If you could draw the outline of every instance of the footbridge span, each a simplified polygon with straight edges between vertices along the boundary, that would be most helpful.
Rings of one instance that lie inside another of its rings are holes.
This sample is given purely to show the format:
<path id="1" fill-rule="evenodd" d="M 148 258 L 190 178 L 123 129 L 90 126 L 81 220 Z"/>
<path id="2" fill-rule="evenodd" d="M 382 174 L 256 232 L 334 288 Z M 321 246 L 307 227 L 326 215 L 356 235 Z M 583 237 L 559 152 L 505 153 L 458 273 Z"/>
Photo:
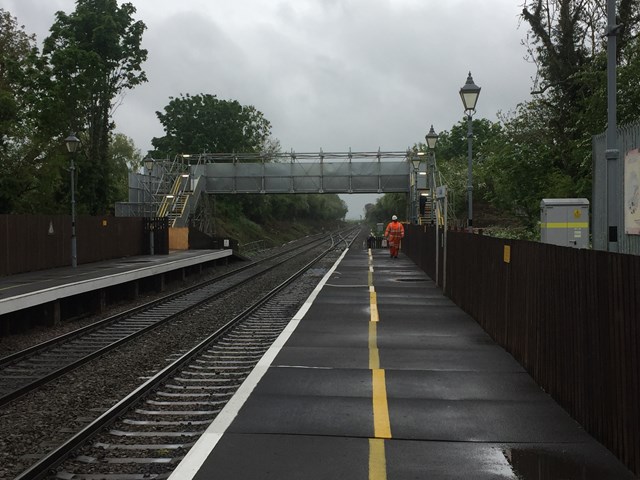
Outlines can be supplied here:
<path id="1" fill-rule="evenodd" d="M 407 161 L 407 152 L 327 152 L 321 151 L 317 153 L 280 153 L 271 155 L 251 154 L 209 154 L 181 156 L 184 165 L 181 170 L 187 170 L 192 178 L 205 178 L 204 192 L 212 194 L 229 193 L 372 193 L 407 192 L 409 187 L 408 177 L 411 163 Z"/>
<path id="2" fill-rule="evenodd" d="M 427 195 L 436 188 L 435 162 L 429 163 L 423 152 L 403 151 L 383 151 L 379 150 L 371 152 L 331 152 L 297 153 L 293 151 L 286 153 L 222 153 L 184 154 L 176 156 L 173 160 L 145 159 L 146 173 L 131 173 L 129 180 L 129 202 L 116 205 L 116 214 L 120 216 L 169 216 L 172 226 L 186 225 L 190 214 L 194 214 L 199 198 L 204 194 L 298 194 L 333 193 L 337 194 L 364 193 L 410 193 L 412 201 L 422 194 Z"/>

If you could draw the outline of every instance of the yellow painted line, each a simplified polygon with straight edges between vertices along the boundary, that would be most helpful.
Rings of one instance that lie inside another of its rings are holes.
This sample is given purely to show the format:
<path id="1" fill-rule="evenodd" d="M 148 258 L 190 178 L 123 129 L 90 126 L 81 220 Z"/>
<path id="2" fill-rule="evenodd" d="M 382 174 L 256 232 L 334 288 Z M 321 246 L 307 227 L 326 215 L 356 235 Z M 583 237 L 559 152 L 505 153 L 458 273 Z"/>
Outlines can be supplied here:
<path id="1" fill-rule="evenodd" d="M 387 477 L 386 472 L 386 460 L 384 440 L 376 438 L 371 438 L 369 441 L 369 480 L 386 480 Z"/>
<path id="2" fill-rule="evenodd" d="M 588 228 L 588 222 L 549 222 L 547 223 L 541 223 L 541 228 L 547 228 L 551 229 L 562 228 Z"/>
<path id="3" fill-rule="evenodd" d="M 377 334 L 377 323 L 373 322 L 369 322 L 369 367 L 372 371 L 380 368 L 379 353 L 376 340 Z"/>
<path id="4" fill-rule="evenodd" d="M 377 305 L 377 295 L 375 291 L 370 291 L 370 306 L 371 322 L 377 322 L 379 321 L 379 317 Z"/>
<path id="5" fill-rule="evenodd" d="M 374 432 L 375 438 L 391 438 L 391 432 L 387 398 L 385 378 L 385 371 L 382 369 L 372 369 L 373 393 Z"/>
<path id="6" fill-rule="evenodd" d="M 369 325 L 369 338 L 368 342 L 369 352 L 369 367 L 372 373 L 372 397 L 374 432 L 374 438 L 369 438 L 369 480 L 387 480 L 386 456 L 384 440 L 392 438 L 391 433 L 385 377 L 385 370 L 380 368 L 380 357 L 377 345 L 377 327 L 379 320 L 377 301 L 377 295 L 373 282 L 373 255 L 369 248 L 369 275 L 370 309 L 371 315 Z"/>

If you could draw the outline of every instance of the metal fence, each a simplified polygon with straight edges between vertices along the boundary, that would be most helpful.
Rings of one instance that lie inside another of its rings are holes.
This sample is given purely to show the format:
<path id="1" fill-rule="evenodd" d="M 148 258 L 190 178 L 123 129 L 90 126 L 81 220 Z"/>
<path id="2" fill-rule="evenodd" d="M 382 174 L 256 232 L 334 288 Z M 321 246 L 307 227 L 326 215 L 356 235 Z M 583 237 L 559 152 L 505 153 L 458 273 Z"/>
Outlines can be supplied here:
<path id="1" fill-rule="evenodd" d="M 67 215 L 0 215 L 0 275 L 9 275 L 24 272 L 67 266 L 71 266 L 71 217 Z M 144 236 L 143 218 L 98 217 L 81 215 L 76 218 L 76 231 L 78 264 L 95 262 L 104 260 L 145 254 L 148 249 L 148 241 Z"/>
<path id="2" fill-rule="evenodd" d="M 153 253 L 156 255 L 165 255 L 169 253 L 169 219 L 166 217 L 150 217 L 142 219 L 143 221 L 144 238 L 145 238 L 143 250 L 142 250 L 144 254 L 151 254 L 150 241 L 150 233 L 153 232 L 153 242 L 154 246 Z"/>
<path id="3" fill-rule="evenodd" d="M 554 246 L 541 243 L 500 239 L 449 231 L 448 235 L 446 285 L 445 294 L 470 315 L 531 374 L 535 381 L 561 405 L 592 435 L 609 449 L 636 474 L 640 473 L 640 326 L 640 256 Z M 407 229 L 404 252 L 417 263 L 434 262 L 435 252 L 428 229 L 411 225 Z"/>
<path id="4" fill-rule="evenodd" d="M 607 250 L 608 245 L 607 228 L 607 161 L 605 156 L 606 146 L 606 132 L 593 137 L 592 142 L 593 172 L 592 211 L 593 219 L 592 223 L 593 241 L 593 248 L 599 250 Z M 615 193 L 617 197 L 619 222 L 619 236 L 618 247 L 620 252 L 640 255 L 640 235 L 630 235 L 625 233 L 625 156 L 631 151 L 640 147 L 640 123 L 621 127 L 617 130 L 617 139 L 619 151 L 617 174 L 617 180 L 618 188 Z"/>

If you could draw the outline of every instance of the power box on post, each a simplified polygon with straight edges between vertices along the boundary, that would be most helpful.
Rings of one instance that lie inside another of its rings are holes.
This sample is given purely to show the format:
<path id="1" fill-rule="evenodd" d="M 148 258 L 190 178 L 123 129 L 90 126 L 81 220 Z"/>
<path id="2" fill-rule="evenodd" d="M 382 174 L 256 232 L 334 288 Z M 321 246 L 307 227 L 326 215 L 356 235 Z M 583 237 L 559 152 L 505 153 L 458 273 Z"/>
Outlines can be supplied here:
<path id="1" fill-rule="evenodd" d="M 584 198 L 570 198 L 568 199 L 543 199 L 540 204 L 541 214 L 541 242 L 555 245 L 572 247 L 577 248 L 589 248 L 589 201 Z"/>

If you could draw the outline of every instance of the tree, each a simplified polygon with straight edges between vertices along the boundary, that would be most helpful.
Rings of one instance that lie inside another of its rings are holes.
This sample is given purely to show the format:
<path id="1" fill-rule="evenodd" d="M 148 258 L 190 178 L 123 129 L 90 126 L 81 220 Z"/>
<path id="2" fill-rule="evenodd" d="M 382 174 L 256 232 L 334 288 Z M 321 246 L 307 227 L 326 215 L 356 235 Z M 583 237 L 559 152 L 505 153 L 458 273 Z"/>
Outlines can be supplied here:
<path id="1" fill-rule="evenodd" d="M 156 112 L 165 132 L 165 136 L 151 140 L 155 150 L 152 154 L 155 158 L 172 158 L 181 153 L 262 153 L 264 161 L 271 161 L 271 157 L 279 151 L 279 141 L 270 137 L 271 124 L 256 107 L 241 105 L 237 100 L 221 100 L 212 94 L 182 95 L 176 98 L 172 97 L 163 112 Z M 305 220 L 334 221 L 344 219 L 348 209 L 345 203 L 336 195 L 325 194 L 319 195 L 298 194 L 294 195 L 217 195 L 215 207 L 217 215 L 227 218 L 246 219 L 260 225 L 271 220 Z"/>
<path id="2" fill-rule="evenodd" d="M 57 212 L 58 206 L 53 196 L 60 183 L 60 171 L 62 157 L 55 154 L 54 142 L 49 136 L 43 135 L 39 120 L 38 101 L 40 89 L 38 81 L 40 69 L 38 63 L 39 52 L 35 44 L 35 36 L 27 34 L 14 17 L 7 11 L 0 9 L 0 213 Z"/>
<path id="3" fill-rule="evenodd" d="M 604 2 L 593 0 L 527 0 L 521 15 L 531 28 L 528 45 L 530 56 L 539 69 L 533 93 L 535 100 L 518 111 L 536 126 L 542 123 L 547 125 L 544 137 L 527 132 L 530 124 L 514 120 L 524 130 L 519 133 L 520 140 L 546 143 L 546 148 L 538 149 L 530 145 L 529 151 L 542 150 L 546 157 L 536 159 L 535 163 L 547 169 L 546 191 L 565 196 L 591 197 L 591 137 L 606 128 L 606 39 L 603 35 L 607 22 Z M 635 66 L 639 12 L 640 6 L 636 0 L 619 0 L 619 22 L 623 27 L 618 34 L 618 58 L 623 70 L 619 91 L 628 91 L 631 102 L 627 101 L 627 95 L 620 95 L 622 118 L 628 118 L 635 108 L 631 106 L 638 98 L 635 86 L 638 70 Z"/>
<path id="4" fill-rule="evenodd" d="M 169 158 L 182 153 L 221 153 L 244 152 L 259 152 L 269 146 L 272 151 L 274 145 L 268 143 L 271 126 L 270 122 L 254 106 L 244 106 L 235 100 L 221 100 L 211 94 L 181 95 L 176 98 L 172 97 L 163 112 L 155 112 L 165 130 L 165 136 L 151 139 L 155 150 L 153 156 Z"/>
<path id="5" fill-rule="evenodd" d="M 121 133 L 115 133 L 112 138 L 109 151 L 109 156 L 114 167 L 111 172 L 112 176 L 109 182 L 113 187 L 109 191 L 108 204 L 112 205 L 116 202 L 128 200 L 129 189 L 128 180 L 128 175 L 129 171 L 139 171 L 143 165 L 141 151 L 135 147 L 133 140 Z"/>
<path id="6" fill-rule="evenodd" d="M 468 153 L 467 124 L 466 120 L 461 120 L 448 131 L 443 131 L 439 135 L 436 151 L 436 162 L 443 183 L 447 185 L 449 192 L 449 209 L 457 218 L 465 218 L 467 209 Z M 495 172 L 489 167 L 490 161 L 499 147 L 503 137 L 502 125 L 485 119 L 475 118 L 473 122 L 473 169 L 474 203 L 491 202 L 494 196 L 496 177 Z M 426 145 L 420 144 L 413 148 L 426 152 Z"/>
<path id="7" fill-rule="evenodd" d="M 35 35 L 29 35 L 24 31 L 24 27 L 18 27 L 16 19 L 7 11 L 0 9 L 0 152 L 6 152 L 15 138 L 22 134 L 20 130 L 26 118 L 20 114 L 22 108 L 28 107 L 25 91 L 30 67 L 33 65 L 33 57 L 37 50 L 35 46 Z"/>
<path id="8" fill-rule="evenodd" d="M 114 126 L 111 115 L 123 92 L 147 80 L 141 66 L 147 57 L 147 51 L 141 48 L 142 35 L 146 27 L 142 21 L 134 21 L 135 6 L 127 2 L 119 6 L 117 0 L 77 0 L 75 11 L 68 15 L 61 11 L 56 13 L 56 21 L 50 30 L 50 36 L 45 39 L 43 51 L 43 72 L 46 95 L 42 102 L 42 113 L 44 117 L 58 119 L 58 125 L 67 125 L 66 131 L 58 132 L 60 140 L 71 132 L 76 132 L 82 143 L 77 160 L 79 210 L 94 214 L 104 213 L 110 206 L 111 190 L 115 188 L 117 166 L 109 155 L 111 136 Z"/>
<path id="9" fill-rule="evenodd" d="M 408 210 L 407 195 L 400 193 L 388 193 L 377 199 L 375 205 L 366 212 L 366 221 L 371 224 L 380 223 L 388 223 L 393 215 L 397 215 L 399 219 L 403 218 Z"/>
<path id="10" fill-rule="evenodd" d="M 28 70 L 35 50 L 35 37 L 26 33 L 23 28 L 18 27 L 17 20 L 4 10 L 0 8 L 0 199 L 0 213 L 11 213 L 15 210 L 17 201 L 30 187 L 31 183 L 29 178 L 33 172 L 24 157 L 28 117 L 22 111 L 29 106 L 25 92 L 27 85 Z"/>
<path id="11" fill-rule="evenodd" d="M 315 194 L 307 196 L 311 214 L 310 218 L 314 220 L 329 221 L 334 221 L 343 220 L 348 212 L 348 208 L 345 202 L 336 194 Z"/>

